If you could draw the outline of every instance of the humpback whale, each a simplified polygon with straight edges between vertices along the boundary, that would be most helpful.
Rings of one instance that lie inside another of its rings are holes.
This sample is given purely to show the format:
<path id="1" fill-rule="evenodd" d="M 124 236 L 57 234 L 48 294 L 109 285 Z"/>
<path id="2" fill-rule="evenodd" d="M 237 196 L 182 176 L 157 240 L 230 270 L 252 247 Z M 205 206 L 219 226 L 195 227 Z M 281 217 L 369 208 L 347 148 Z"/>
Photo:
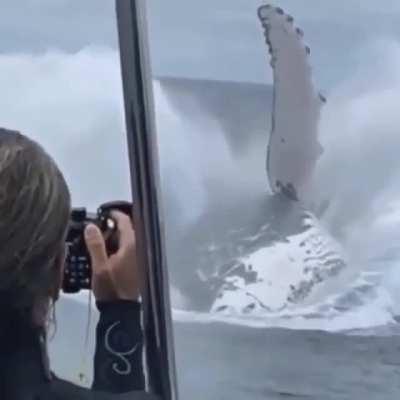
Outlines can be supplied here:
<path id="1" fill-rule="evenodd" d="M 262 141 L 256 139 L 258 147 L 264 140 L 266 152 L 266 178 L 265 190 L 254 193 L 247 189 L 241 189 L 239 184 L 236 192 L 232 195 L 223 179 L 208 182 L 208 201 L 204 211 L 193 223 L 183 229 L 174 228 L 174 217 L 168 217 L 168 203 L 166 215 L 168 261 L 172 283 L 186 299 L 186 307 L 193 310 L 252 315 L 281 312 L 303 304 L 314 293 L 316 288 L 331 277 L 339 274 L 346 265 L 341 247 L 321 224 L 309 203 L 308 192 L 318 160 L 324 153 L 318 139 L 318 127 L 321 108 L 327 100 L 315 88 L 309 62 L 311 49 L 303 43 L 303 32 L 294 25 L 294 19 L 281 9 L 267 5 L 258 8 L 258 16 L 262 26 L 273 72 L 273 85 L 270 103 L 264 98 L 252 107 L 260 114 L 271 110 L 269 139 L 266 125 L 261 133 Z M 229 88 L 220 83 L 220 90 L 208 91 L 205 106 L 211 114 L 211 119 L 218 119 L 223 113 L 210 110 L 213 97 L 218 97 L 222 103 L 229 103 Z M 161 86 L 168 92 L 179 89 L 179 81 L 161 80 Z M 231 131 L 232 136 L 249 135 L 248 131 L 235 133 L 235 123 L 224 124 L 225 131 Z M 246 152 L 246 143 L 243 138 L 238 147 L 230 146 L 233 153 Z M 170 101 L 178 108 L 186 106 L 184 101 L 179 102 L 176 95 L 171 95 Z M 236 122 L 247 115 L 240 110 Z M 254 96 L 261 99 L 255 87 Z M 237 176 L 238 182 L 243 181 L 243 177 Z"/>

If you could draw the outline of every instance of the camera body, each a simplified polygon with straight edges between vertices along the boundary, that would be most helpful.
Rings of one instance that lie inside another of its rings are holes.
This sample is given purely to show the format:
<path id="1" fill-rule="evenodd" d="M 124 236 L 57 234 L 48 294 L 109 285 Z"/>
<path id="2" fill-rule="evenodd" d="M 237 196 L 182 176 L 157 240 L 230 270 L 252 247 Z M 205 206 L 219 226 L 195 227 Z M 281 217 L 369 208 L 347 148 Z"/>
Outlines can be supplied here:
<path id="1" fill-rule="evenodd" d="M 62 289 L 64 293 L 76 293 L 82 290 L 87 290 L 91 289 L 91 282 L 92 272 L 89 252 L 87 249 L 84 237 L 84 231 L 89 222 L 97 225 L 106 237 L 106 248 L 109 255 L 115 253 L 118 249 L 118 235 L 116 223 L 111 216 L 111 212 L 115 210 L 122 212 L 132 217 L 132 203 L 124 201 L 113 201 L 101 205 L 98 209 L 96 213 L 90 213 L 84 207 L 72 209 L 66 241 L 66 258 Z"/>

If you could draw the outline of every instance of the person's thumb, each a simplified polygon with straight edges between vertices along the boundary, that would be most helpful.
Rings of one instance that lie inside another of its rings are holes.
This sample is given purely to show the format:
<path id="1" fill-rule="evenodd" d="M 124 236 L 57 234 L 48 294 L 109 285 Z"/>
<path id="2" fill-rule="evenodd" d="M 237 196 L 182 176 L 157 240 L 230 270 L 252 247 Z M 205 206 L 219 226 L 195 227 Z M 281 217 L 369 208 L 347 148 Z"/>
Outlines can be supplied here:
<path id="1" fill-rule="evenodd" d="M 89 254 L 91 259 L 92 265 L 95 269 L 100 268 L 105 266 L 107 262 L 107 254 L 104 239 L 100 230 L 97 226 L 93 224 L 89 224 L 85 229 L 85 240 Z"/>

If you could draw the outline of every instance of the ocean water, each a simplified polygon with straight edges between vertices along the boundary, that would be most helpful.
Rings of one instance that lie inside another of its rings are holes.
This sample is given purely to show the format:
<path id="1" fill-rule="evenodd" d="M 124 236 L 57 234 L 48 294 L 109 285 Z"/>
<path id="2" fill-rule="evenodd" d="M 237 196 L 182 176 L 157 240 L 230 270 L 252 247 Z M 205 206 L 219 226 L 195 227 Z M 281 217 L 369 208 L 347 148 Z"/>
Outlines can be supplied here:
<path id="1" fill-rule="evenodd" d="M 200 325 L 187 323 L 174 325 L 177 344 L 177 363 L 179 374 L 181 399 L 256 400 L 301 399 L 353 400 L 357 399 L 380 400 L 396 400 L 400 393 L 400 349 L 398 336 L 352 335 L 311 330 L 291 330 L 275 328 L 248 328 L 216 323 Z"/>

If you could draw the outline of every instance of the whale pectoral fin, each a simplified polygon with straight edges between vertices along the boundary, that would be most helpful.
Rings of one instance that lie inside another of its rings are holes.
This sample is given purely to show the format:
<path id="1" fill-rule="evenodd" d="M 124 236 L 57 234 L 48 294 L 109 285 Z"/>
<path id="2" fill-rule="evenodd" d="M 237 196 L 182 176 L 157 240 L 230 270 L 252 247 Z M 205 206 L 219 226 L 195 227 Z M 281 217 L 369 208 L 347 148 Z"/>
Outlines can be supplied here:
<path id="1" fill-rule="evenodd" d="M 322 147 L 318 140 L 318 129 L 321 105 L 327 100 L 314 88 L 309 60 L 310 49 L 303 42 L 303 32 L 294 26 L 292 17 L 285 14 L 282 9 L 267 5 L 258 8 L 258 15 L 264 29 L 266 42 L 268 46 L 273 71 L 274 91 L 273 98 L 272 125 L 267 154 L 267 173 L 271 188 L 275 192 L 282 192 L 282 188 L 292 188 L 297 197 L 301 197 L 302 192 L 311 178 L 317 161 L 322 152 Z"/>

